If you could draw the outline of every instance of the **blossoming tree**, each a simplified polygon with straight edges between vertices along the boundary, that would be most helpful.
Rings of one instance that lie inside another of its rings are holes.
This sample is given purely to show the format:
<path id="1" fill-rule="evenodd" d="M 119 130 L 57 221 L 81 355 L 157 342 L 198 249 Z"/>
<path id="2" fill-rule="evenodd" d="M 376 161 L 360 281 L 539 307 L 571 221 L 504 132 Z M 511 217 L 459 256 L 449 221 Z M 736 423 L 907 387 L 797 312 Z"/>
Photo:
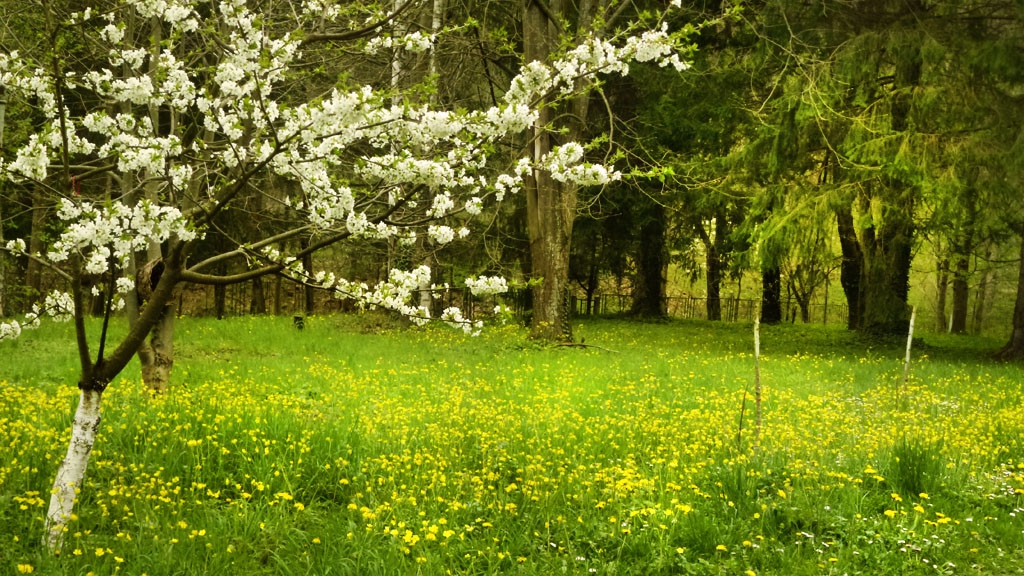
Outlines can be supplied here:
<path id="1" fill-rule="evenodd" d="M 56 475 L 47 517 L 46 544 L 56 551 L 82 481 L 100 421 L 102 394 L 108 385 L 137 354 L 148 386 L 162 391 L 169 376 L 173 297 L 184 283 L 215 284 L 243 282 L 269 274 L 283 274 L 369 305 L 397 311 L 420 323 L 431 319 L 428 309 L 412 304 L 412 293 L 429 278 L 429 269 L 393 270 L 385 283 L 369 286 L 301 266 L 303 257 L 350 238 L 373 238 L 412 242 L 418 233 L 441 245 L 471 232 L 452 217 L 486 211 L 539 175 L 576 186 L 600 185 L 620 176 L 612 167 L 585 162 L 584 144 L 572 141 L 503 165 L 487 164 L 495 144 L 532 128 L 550 103 L 587 89 L 587 79 L 598 73 L 627 73 L 630 60 L 681 66 L 675 49 L 680 40 L 663 28 L 599 38 L 584 35 L 560 57 L 526 63 L 497 106 L 472 110 L 445 110 L 393 99 L 385 88 L 336 86 L 317 94 L 297 93 L 290 84 L 321 47 L 343 42 L 358 50 L 429 50 L 439 38 L 393 25 L 415 0 L 386 12 L 364 7 L 358 15 L 323 0 L 294 1 L 270 11 L 245 0 L 115 0 L 80 13 L 45 4 L 46 34 L 55 41 L 48 53 L 0 53 L 0 84 L 9 96 L 33 103 L 43 121 L 12 156 L 1 159 L 0 175 L 9 181 L 34 185 L 56 206 L 60 232 L 44 252 L 28 253 L 24 238 L 6 242 L 4 249 L 48 265 L 67 287 L 46 297 L 24 320 L 0 323 L 0 340 L 14 338 L 46 316 L 74 321 L 80 369 L 80 395 L 67 454 Z M 255 193 L 294 217 L 283 227 L 260 229 L 209 256 L 208 235 L 222 228 L 232 205 Z M 90 332 L 84 306 L 90 292 L 104 303 L 103 325 Z M 503 279 L 482 277 L 466 281 L 476 295 L 504 291 Z M 472 332 L 480 328 L 450 308 L 440 318 Z M 245 262 L 244 272 L 216 274 L 217 263 Z M 128 321 L 126 334 L 115 342 L 108 328 L 112 322 Z M 72 50 L 98 50 L 88 60 Z"/>

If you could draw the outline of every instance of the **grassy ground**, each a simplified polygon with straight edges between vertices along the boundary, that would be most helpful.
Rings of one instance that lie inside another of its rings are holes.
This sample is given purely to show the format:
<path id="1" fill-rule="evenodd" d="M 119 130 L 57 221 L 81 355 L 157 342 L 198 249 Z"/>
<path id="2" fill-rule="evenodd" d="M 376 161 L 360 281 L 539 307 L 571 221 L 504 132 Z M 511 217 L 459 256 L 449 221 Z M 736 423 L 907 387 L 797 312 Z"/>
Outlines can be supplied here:
<path id="1" fill-rule="evenodd" d="M 49 486 L 66 445 L 77 390 L 69 326 L 51 325 L 0 348 L 0 573 L 83 574 L 747 574 L 1010 574 L 1024 570 L 1024 370 L 983 359 L 999 342 L 945 338 L 918 342 L 908 394 L 901 394 L 903 344 L 864 341 L 841 330 L 799 326 L 768 327 L 762 332 L 765 420 L 760 451 L 754 451 L 749 400 L 741 444 L 737 444 L 738 419 L 753 368 L 749 326 L 673 322 L 660 324 L 596 321 L 577 326 L 577 336 L 614 351 L 537 347 L 517 328 L 493 328 L 475 340 L 444 328 L 391 331 L 333 317 L 311 319 L 300 333 L 284 318 L 180 321 L 174 390 L 163 399 L 146 399 L 135 367 L 106 392 L 103 425 L 63 554 L 58 559 L 44 555 L 38 544 Z"/>

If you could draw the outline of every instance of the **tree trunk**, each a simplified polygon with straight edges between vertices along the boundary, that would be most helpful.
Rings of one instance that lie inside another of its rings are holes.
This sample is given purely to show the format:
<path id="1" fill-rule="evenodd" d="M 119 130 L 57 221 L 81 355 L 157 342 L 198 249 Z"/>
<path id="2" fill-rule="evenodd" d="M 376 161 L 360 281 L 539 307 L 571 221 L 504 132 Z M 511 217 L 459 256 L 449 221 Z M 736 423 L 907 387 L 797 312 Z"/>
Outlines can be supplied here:
<path id="1" fill-rule="evenodd" d="M 859 297 L 860 329 L 870 333 L 902 335 L 907 332 L 911 314 L 907 302 L 913 239 L 915 229 L 913 219 L 917 190 L 915 184 L 890 176 L 882 182 L 866 185 L 860 193 L 861 213 L 865 220 L 860 239 L 863 258 Z M 912 94 L 921 81 L 922 61 L 919 47 L 913 46 L 896 62 L 890 120 L 892 130 L 899 135 L 911 129 Z"/>
<path id="2" fill-rule="evenodd" d="M 910 193 L 902 193 L 899 201 L 889 204 L 883 210 L 884 214 L 880 222 L 865 230 L 863 245 L 864 263 L 860 283 L 860 329 L 871 333 L 886 334 L 906 334 L 910 313 L 907 304 L 912 247 L 913 229 L 912 217 L 913 203 Z"/>
<path id="3" fill-rule="evenodd" d="M 266 299 L 264 287 L 263 277 L 257 277 L 252 280 L 252 292 L 250 304 L 250 314 L 255 315 L 263 315 L 267 313 Z"/>
<path id="4" fill-rule="evenodd" d="M 953 303 L 951 327 L 950 331 L 955 334 L 967 334 L 967 328 L 969 288 L 968 284 L 969 270 L 969 257 L 966 253 L 957 254 L 956 268 L 952 284 L 953 290 Z"/>
<path id="5" fill-rule="evenodd" d="M 572 341 L 571 324 L 566 316 L 567 308 L 565 304 L 568 294 L 568 269 L 572 222 L 576 197 L 575 190 L 567 190 L 553 181 L 547 173 L 537 170 L 527 187 L 527 203 L 531 221 L 530 232 L 530 249 L 533 278 L 541 281 L 533 290 L 533 317 L 531 325 L 531 337 L 542 339 Z"/>
<path id="6" fill-rule="evenodd" d="M 667 267 L 668 254 L 665 235 L 665 213 L 663 206 L 652 202 L 645 212 L 643 223 L 640 228 L 640 239 L 636 256 L 637 271 L 633 297 L 632 314 L 644 317 L 659 318 L 667 314 L 665 297 L 666 289 L 665 271 Z"/>
<path id="7" fill-rule="evenodd" d="M 282 278 L 280 274 L 276 274 L 274 280 L 274 299 L 273 314 L 279 317 L 282 313 Z"/>
<path id="8" fill-rule="evenodd" d="M 0 250 L 0 318 L 5 317 L 5 306 L 7 269 L 6 269 L 8 258 L 6 251 Z M 3 123 L 3 106 L 6 101 L 2 98 L 3 91 L 0 87 L 0 149 L 2 149 L 3 131 L 2 127 Z M 0 245 L 4 245 L 3 224 L 3 202 L 0 200 Z M 0 198 L 4 194 L 0 192 Z"/>
<path id="9" fill-rule="evenodd" d="M 215 315 L 218 320 L 220 320 L 224 318 L 226 314 L 226 286 L 219 284 L 214 286 L 214 303 Z"/>
<path id="10" fill-rule="evenodd" d="M 783 318 L 781 302 L 781 269 L 777 266 L 772 266 L 764 270 L 762 274 L 762 293 L 760 317 L 760 323 L 769 324 L 778 324 L 782 322 Z"/>
<path id="11" fill-rule="evenodd" d="M 798 305 L 800 309 L 801 322 L 805 323 L 810 323 L 810 300 L 808 299 L 797 298 Z"/>
<path id="12" fill-rule="evenodd" d="M 142 306 L 162 306 L 162 310 L 155 324 L 150 330 L 148 337 L 141 342 L 136 353 L 139 359 L 144 386 L 149 393 L 156 395 L 165 393 L 169 386 L 170 376 L 173 365 L 173 341 L 177 299 L 173 297 L 168 298 L 166 302 L 154 302 L 151 295 L 165 272 L 163 259 L 154 259 L 136 274 L 136 290 L 144 296 Z M 149 258 L 160 257 L 159 246 L 151 245 L 148 251 Z M 134 323 L 141 310 L 129 308 L 130 325 Z"/>
<path id="13" fill-rule="evenodd" d="M 997 355 L 998 359 L 1019 361 L 1024 360 L 1024 238 L 1022 236 L 1020 252 L 1019 272 L 1017 292 L 1013 316 L 1011 336 L 1009 341 Z"/>
<path id="14" fill-rule="evenodd" d="M 142 377 L 146 390 L 153 395 L 157 395 L 165 393 L 169 387 L 171 373 L 174 361 L 173 335 L 176 316 L 176 300 L 172 299 L 165 307 L 162 316 L 152 330 L 148 341 L 143 342 L 138 351 L 141 367 Z"/>
<path id="15" fill-rule="evenodd" d="M 706 314 L 707 320 L 714 321 L 721 321 L 721 296 L 722 262 L 718 250 L 717 236 L 714 241 L 706 242 Z"/>
<path id="16" fill-rule="evenodd" d="M 52 487 L 48 511 L 46 516 L 43 545 L 52 552 L 59 552 L 66 526 L 71 517 L 77 493 L 81 488 L 101 419 L 101 405 L 102 391 L 82 389 L 79 403 L 72 422 L 72 433 L 66 455 L 60 464 Z"/>
<path id="17" fill-rule="evenodd" d="M 936 330 L 940 333 L 946 332 L 947 328 L 946 311 L 946 304 L 949 281 L 949 263 L 948 259 L 941 259 L 937 266 L 937 275 L 936 286 L 937 290 L 936 309 Z"/>
<path id="18" fill-rule="evenodd" d="M 46 210 L 43 192 L 33 189 L 32 194 L 32 209 L 31 226 L 28 247 L 28 254 L 40 254 L 43 250 L 43 239 Z M 39 300 L 42 294 L 42 265 L 37 261 L 30 258 L 27 263 L 25 284 L 29 289 L 26 304 L 30 304 Z"/>
<path id="19" fill-rule="evenodd" d="M 531 325 L 531 338 L 572 341 L 572 330 L 568 308 L 569 259 L 572 231 L 577 205 L 577 189 L 575 185 L 556 182 L 547 171 L 536 169 L 524 179 L 527 202 L 527 224 L 530 242 L 531 278 L 541 282 L 533 289 L 533 315 Z M 584 0 L 575 5 L 563 0 L 552 0 L 548 3 L 533 1 L 527 2 L 523 16 L 523 62 L 550 62 L 560 43 L 560 24 L 551 18 L 564 17 L 566 21 L 574 21 L 577 31 L 589 33 L 596 3 Z M 564 133 L 567 140 L 580 141 L 586 126 L 589 103 L 588 94 L 572 98 L 558 116 L 560 121 L 556 124 L 556 115 L 549 103 L 540 102 L 540 112 L 533 131 L 531 156 L 536 163 L 552 150 L 552 133 Z M 577 7 L 576 14 L 568 14 L 570 7 Z"/>
<path id="20" fill-rule="evenodd" d="M 972 323 L 971 332 L 975 334 L 981 334 L 984 326 L 984 318 L 989 308 L 990 298 L 992 291 L 992 285 L 995 278 L 995 272 L 993 268 L 989 267 L 982 275 L 976 293 L 975 303 Z M 986 260 L 990 262 L 997 257 L 993 253 L 993 249 L 990 244 L 986 250 Z"/>
<path id="21" fill-rule="evenodd" d="M 313 315 L 315 311 L 315 291 L 314 287 L 308 284 L 303 284 L 302 287 L 304 299 L 304 313 L 307 317 Z M 312 254 L 306 254 L 302 259 L 302 263 L 306 274 L 313 275 L 313 261 Z M 308 240 L 303 240 L 301 245 L 304 250 L 308 246 Z M 391 273 L 389 268 L 388 273 Z"/>
<path id="22" fill-rule="evenodd" d="M 860 326 L 860 282 L 863 265 L 863 255 L 857 237 L 851 210 L 847 207 L 836 212 L 842 256 L 840 275 L 841 285 L 847 300 L 848 308 L 847 329 L 856 331 Z"/>

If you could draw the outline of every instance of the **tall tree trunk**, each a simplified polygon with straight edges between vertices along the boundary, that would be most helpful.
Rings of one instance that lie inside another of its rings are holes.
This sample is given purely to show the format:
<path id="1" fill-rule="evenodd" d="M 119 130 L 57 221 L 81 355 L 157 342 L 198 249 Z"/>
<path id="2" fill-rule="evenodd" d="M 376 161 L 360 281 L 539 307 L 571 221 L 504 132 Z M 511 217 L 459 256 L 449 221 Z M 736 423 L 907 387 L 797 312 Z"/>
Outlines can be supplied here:
<path id="1" fill-rule="evenodd" d="M 847 207 L 836 212 L 842 256 L 840 271 L 840 282 L 847 300 L 848 309 L 847 328 L 854 331 L 860 327 L 860 286 L 861 274 L 864 262 L 863 254 L 857 236 L 851 209 Z"/>
<path id="2" fill-rule="evenodd" d="M 906 334 L 910 319 L 910 310 L 907 304 L 913 239 L 915 229 L 913 219 L 917 190 L 913 183 L 902 181 L 895 177 L 887 177 L 883 182 L 869 183 L 860 194 L 861 213 L 867 220 L 860 236 L 863 259 L 859 295 L 860 329 L 871 333 L 892 334 Z M 914 45 L 896 61 L 890 119 L 890 125 L 897 139 L 911 129 L 911 97 L 921 78 L 922 66 L 920 47 Z M 914 12 L 923 11 L 921 3 L 917 0 L 908 0 Z"/>
<path id="3" fill-rule="evenodd" d="M 705 247 L 706 311 L 706 320 L 721 321 L 721 283 L 724 264 L 722 257 L 722 249 L 724 245 L 723 214 L 718 213 L 714 220 L 714 229 L 710 230 L 702 222 L 698 222 L 695 227 L 696 231 Z"/>
<path id="4" fill-rule="evenodd" d="M 778 324 L 782 322 L 783 318 L 781 302 L 781 269 L 777 266 L 769 266 L 762 273 L 762 292 L 760 318 L 759 321 L 764 324 Z"/>
<path id="5" fill-rule="evenodd" d="M 936 331 L 942 333 L 947 331 L 946 308 L 947 294 L 949 282 L 949 260 L 944 258 L 938 262 L 937 269 L 936 287 L 937 291 L 936 304 Z"/>
<path id="6" fill-rule="evenodd" d="M 1019 267 L 1018 284 L 1012 323 L 1012 329 L 1010 339 L 1001 351 L 997 353 L 997 358 L 1004 360 L 1012 360 L 1019 361 L 1024 360 L 1024 236 L 1021 241 Z"/>
<path id="7" fill-rule="evenodd" d="M 913 197 L 910 191 L 903 191 L 894 199 L 891 193 L 882 209 L 881 221 L 864 230 L 862 242 L 864 261 L 860 282 L 860 329 L 871 333 L 888 334 L 902 334 L 906 332 L 910 315 L 907 303 L 914 226 L 912 221 L 913 207 Z"/>
<path id="8" fill-rule="evenodd" d="M 953 283 L 953 302 L 951 327 L 950 331 L 955 334 L 967 334 L 967 327 L 969 290 L 968 279 L 970 274 L 969 267 L 969 253 L 961 253 L 957 255 Z"/>
<path id="9" fill-rule="evenodd" d="M 571 327 L 566 321 L 564 303 L 567 293 L 569 248 L 576 202 L 576 189 L 571 186 L 563 186 L 553 180 L 548 172 L 536 168 L 526 179 L 528 231 L 530 240 L 531 272 L 533 279 L 541 281 L 534 287 L 531 337 L 552 340 L 572 340 Z M 531 1 L 526 4 L 524 19 L 524 62 L 548 62 L 557 46 L 559 29 L 540 2 Z M 538 161 L 552 149 L 550 126 L 553 116 L 550 106 L 542 106 L 533 131 L 533 160 Z M 549 5 L 552 12 L 559 15 L 562 2 L 560 0 Z"/>
<path id="10" fill-rule="evenodd" d="M 531 325 L 531 336 L 539 339 L 572 341 L 571 325 L 566 317 L 565 301 L 568 294 L 568 270 L 572 223 L 575 210 L 576 192 L 553 181 L 547 173 L 537 170 L 527 187 L 527 204 L 531 222 L 530 231 L 530 249 L 533 278 L 541 280 L 533 289 L 533 317 Z"/>
<path id="11" fill-rule="evenodd" d="M 636 259 L 637 271 L 633 297 L 632 314 L 644 317 L 663 317 L 667 314 L 665 297 L 666 291 L 665 272 L 667 268 L 668 254 L 665 233 L 665 212 L 664 207 L 652 201 L 645 211 L 640 231 L 640 240 L 637 250 Z"/>
<path id="12" fill-rule="evenodd" d="M 568 305 L 569 263 L 572 229 L 577 207 L 577 187 L 569 183 L 559 183 L 545 170 L 535 169 L 525 180 L 527 207 L 527 224 L 530 242 L 531 277 L 541 282 L 533 289 L 533 315 L 531 325 L 531 338 L 571 341 L 573 337 Z M 591 34 L 596 3 L 591 0 L 582 0 L 575 5 L 565 0 L 538 1 L 532 0 L 526 3 L 523 19 L 523 48 L 524 62 L 550 62 L 560 43 L 561 22 L 552 19 L 556 18 L 573 23 L 579 34 Z M 570 99 L 557 118 L 549 103 L 540 103 L 540 112 L 532 133 L 532 158 L 538 162 L 553 148 L 552 133 L 564 133 L 567 140 L 578 141 L 582 138 L 588 117 L 589 97 L 586 93 Z"/>

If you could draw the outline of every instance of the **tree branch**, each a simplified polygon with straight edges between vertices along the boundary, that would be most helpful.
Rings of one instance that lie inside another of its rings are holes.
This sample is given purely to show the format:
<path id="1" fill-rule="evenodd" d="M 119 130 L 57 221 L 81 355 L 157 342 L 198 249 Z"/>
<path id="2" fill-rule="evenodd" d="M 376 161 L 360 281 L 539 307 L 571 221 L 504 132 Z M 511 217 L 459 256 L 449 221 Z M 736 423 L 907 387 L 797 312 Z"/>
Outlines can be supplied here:
<path id="1" fill-rule="evenodd" d="M 343 32 L 331 33 L 324 32 L 308 34 L 301 42 L 302 46 L 319 42 L 337 42 L 351 40 L 367 36 L 388 24 L 405 12 L 415 3 L 415 0 L 408 0 L 400 8 L 383 19 L 356 30 L 351 30 Z"/>

